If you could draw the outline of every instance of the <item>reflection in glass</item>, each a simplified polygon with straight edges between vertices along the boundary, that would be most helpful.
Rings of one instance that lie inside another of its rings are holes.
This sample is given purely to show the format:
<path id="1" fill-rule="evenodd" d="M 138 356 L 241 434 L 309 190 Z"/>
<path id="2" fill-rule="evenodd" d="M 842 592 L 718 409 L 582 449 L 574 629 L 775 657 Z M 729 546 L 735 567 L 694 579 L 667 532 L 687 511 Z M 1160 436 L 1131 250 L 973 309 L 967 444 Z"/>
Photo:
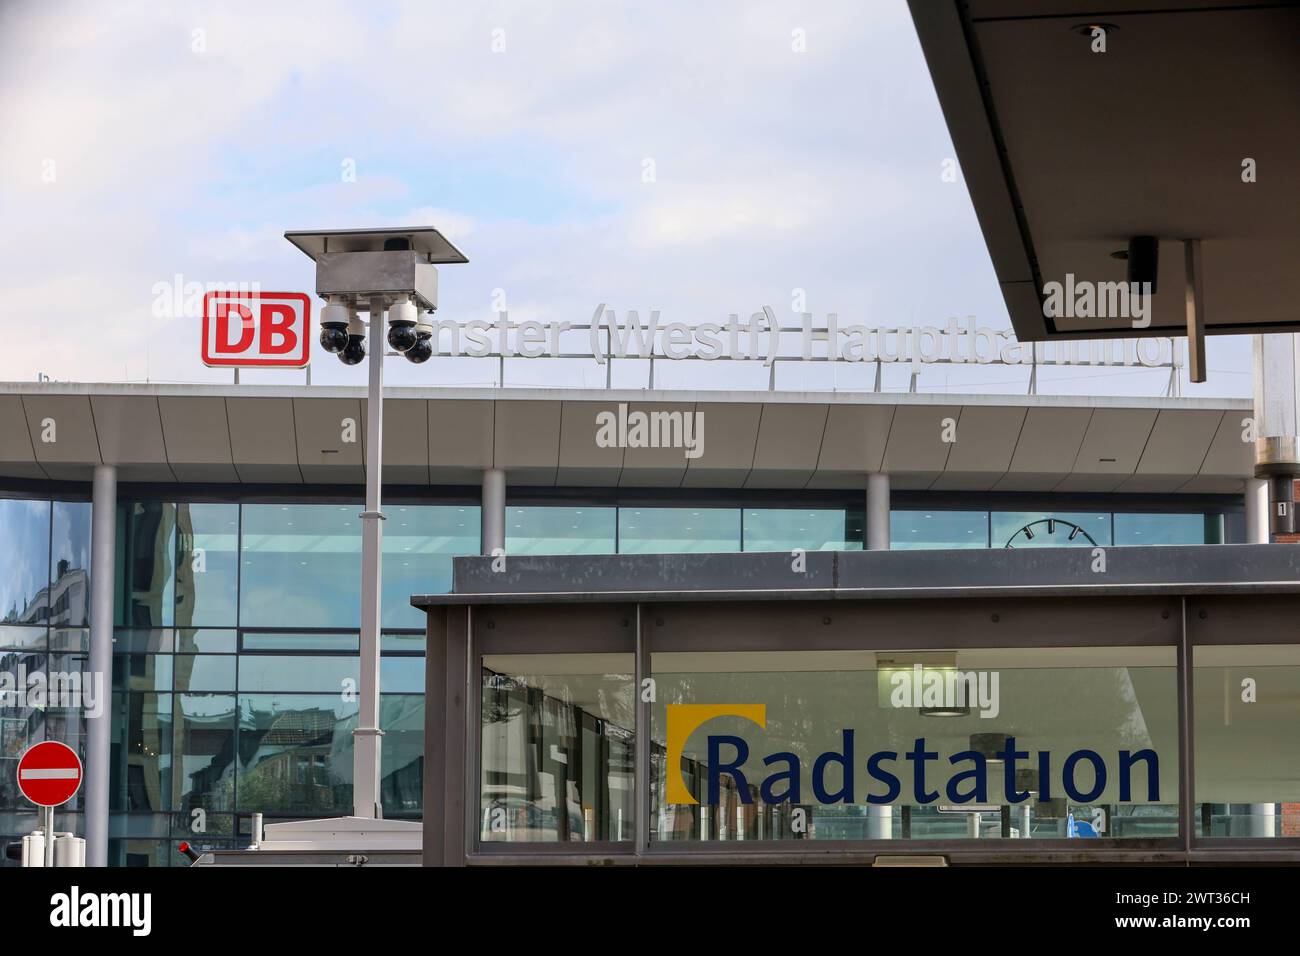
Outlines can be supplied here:
<path id="1" fill-rule="evenodd" d="M 248 627 L 355 627 L 359 626 L 361 532 L 358 505 L 303 505 L 251 504 L 243 506 L 240 624 Z"/>
<path id="2" fill-rule="evenodd" d="M 113 739 L 110 772 L 110 809 L 116 812 L 164 811 L 171 808 L 173 713 L 172 696 L 168 694 L 133 692 L 129 694 L 116 693 L 113 697 Z"/>
<path id="3" fill-rule="evenodd" d="M 890 549 L 898 550 L 988 548 L 988 513 L 983 511 L 945 511 L 906 510 L 890 512 Z"/>
<path id="4" fill-rule="evenodd" d="M 234 504 L 205 504 L 183 503 L 176 506 L 177 547 L 175 624 L 180 627 L 233 626 L 237 620 L 239 506 Z"/>
<path id="5" fill-rule="evenodd" d="M 344 701 L 340 695 L 239 694 L 239 803 L 241 810 L 317 814 L 350 812 L 352 803 L 352 732 L 356 725 L 358 704 Z"/>
<path id="6" fill-rule="evenodd" d="M 236 657 L 232 655 L 190 654 L 178 654 L 174 656 L 175 688 L 176 692 L 233 692 L 236 688 Z"/>
<path id="7" fill-rule="evenodd" d="M 380 725 L 385 734 L 381 739 L 381 802 L 386 815 L 409 814 L 423 814 L 423 779 L 424 699 L 423 694 L 382 694 L 380 702 Z"/>
<path id="8" fill-rule="evenodd" d="M 993 512 L 991 516 L 992 548 L 1012 547 L 1017 548 L 1042 547 L 1084 547 L 1107 546 L 1111 544 L 1111 513 Z"/>
<path id="9" fill-rule="evenodd" d="M 50 501 L 9 499 L 0 499 L 0 540 L 5 544 L 0 556 L 0 610 L 5 624 L 23 623 L 44 624 L 48 619 L 48 599 L 51 507 Z"/>
<path id="10" fill-rule="evenodd" d="M 115 690 L 127 690 L 133 692 L 170 692 L 173 688 L 173 659 L 171 655 L 161 654 L 114 654 L 112 658 L 112 685 Z"/>
<path id="11" fill-rule="evenodd" d="M 633 757 L 633 659 L 631 654 L 561 654 L 553 655 L 487 655 L 482 660 L 482 742 L 480 790 L 480 840 L 487 841 L 615 841 L 632 839 Z"/>
<path id="12" fill-rule="evenodd" d="M 246 692 L 313 692 L 340 693 L 349 687 L 355 688 L 359 681 L 359 656 L 310 656 L 302 655 L 282 656 L 246 653 L 238 658 L 240 691 Z"/>
<path id="13" fill-rule="evenodd" d="M 1176 674 L 1172 647 L 997 649 L 951 651 L 783 651 L 748 653 L 656 653 L 651 656 L 657 696 L 652 705 L 652 838 L 657 840 L 950 839 L 982 836 L 1064 838 L 1068 819 L 1101 821 L 1106 837 L 1176 836 L 1178 775 Z M 958 675 L 970 675 L 972 696 L 950 700 L 921 693 L 927 676 L 956 691 Z M 1026 757 L 1017 758 L 1014 788 L 1032 798 L 1017 802 L 1008 796 L 1006 760 L 997 758 L 1009 737 Z M 692 724 L 688 705 L 761 705 L 761 712 L 716 715 Z M 920 787 L 929 799 L 917 799 L 916 761 L 906 759 L 921 738 L 930 757 Z M 1104 782 L 1093 775 L 1093 764 L 1077 757 L 1068 784 L 1063 770 L 1073 753 L 1095 751 L 1103 765 Z M 885 754 L 877 766 L 894 776 L 897 789 L 891 796 L 886 779 L 869 768 L 876 753 Z M 677 728 L 673 755 L 668 752 L 670 718 Z M 981 764 L 980 790 L 967 772 Z M 1123 755 L 1151 752 L 1128 766 Z M 991 808 L 970 813 L 961 804 Z M 889 800 L 868 805 L 868 794 Z M 1127 774 L 1131 792 L 1121 792 Z"/>
<path id="14" fill-rule="evenodd" d="M 737 508 L 664 508 L 634 507 L 618 509 L 619 533 L 619 552 L 624 553 L 727 553 L 741 551 L 741 511 Z"/>
<path id="15" fill-rule="evenodd" d="M 1300 835 L 1300 754 L 1295 745 L 1300 716 L 1300 647 L 1289 645 L 1213 645 L 1194 648 L 1193 711 L 1195 754 L 1194 764 L 1198 833 L 1207 837 L 1292 837 Z"/>
<path id="16" fill-rule="evenodd" d="M 235 697 L 231 695 L 205 694 L 175 694 L 174 699 L 174 755 L 173 768 L 176 809 L 187 811 L 199 807 L 209 810 L 231 810 L 234 802 L 235 756 Z"/>
<path id="17" fill-rule="evenodd" d="M 43 625 L 0 625 L 0 649 L 33 650 L 44 651 L 48 646 L 48 628 Z"/>
<path id="18" fill-rule="evenodd" d="M 1210 514 L 1146 514 L 1116 513 L 1114 517 L 1115 545 L 1186 545 L 1212 543 L 1222 543 L 1222 515 Z"/>
<path id="19" fill-rule="evenodd" d="M 175 586 L 174 560 L 176 552 L 176 510 L 174 504 L 158 502 L 125 502 L 119 509 L 118 531 L 119 535 L 116 599 L 116 619 L 118 624 L 130 627 L 169 627 L 173 622 Z"/>
<path id="20" fill-rule="evenodd" d="M 447 592 L 451 589 L 452 557 L 456 555 L 474 555 L 480 552 L 480 509 L 476 506 L 389 505 L 385 509 L 386 520 L 383 527 L 382 626 L 424 628 L 425 614 L 410 605 L 412 594 Z M 350 625 L 359 626 L 355 613 Z"/>
<path id="21" fill-rule="evenodd" d="M 342 633 L 304 632 L 300 633 L 288 632 L 259 632 L 245 631 L 242 636 L 241 650 L 245 652 L 277 651 L 300 652 L 313 651 L 358 653 L 359 648 L 359 632 Z"/>
<path id="22" fill-rule="evenodd" d="M 797 548 L 807 550 L 861 550 L 863 546 L 863 510 L 783 508 L 779 509 L 744 509 L 744 551 L 789 551 Z"/>
<path id="23" fill-rule="evenodd" d="M 91 504 L 87 502 L 54 501 L 52 516 L 52 533 L 49 574 L 50 586 L 49 594 L 50 620 L 53 625 L 81 627 L 89 624 L 89 580 L 91 524 Z"/>
<path id="24" fill-rule="evenodd" d="M 616 549 L 616 509 L 607 507 L 584 507 L 531 506 L 506 508 L 506 552 L 511 555 L 613 554 Z"/>
<path id="25" fill-rule="evenodd" d="M 205 629 L 201 630 L 183 629 L 176 632 L 177 652 L 217 653 L 235 653 L 237 649 L 237 636 L 235 630 Z"/>

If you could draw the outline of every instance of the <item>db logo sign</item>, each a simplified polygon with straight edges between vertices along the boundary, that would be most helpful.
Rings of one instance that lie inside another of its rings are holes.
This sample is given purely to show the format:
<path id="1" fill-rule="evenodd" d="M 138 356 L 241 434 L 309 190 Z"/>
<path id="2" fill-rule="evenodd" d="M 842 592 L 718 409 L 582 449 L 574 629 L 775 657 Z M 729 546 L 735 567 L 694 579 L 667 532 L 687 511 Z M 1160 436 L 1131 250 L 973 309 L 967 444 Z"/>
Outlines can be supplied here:
<path id="1" fill-rule="evenodd" d="M 208 291 L 203 298 L 202 334 L 202 359 L 205 365 L 216 367 L 305 367 L 309 361 L 310 321 L 310 298 L 303 293 Z"/>

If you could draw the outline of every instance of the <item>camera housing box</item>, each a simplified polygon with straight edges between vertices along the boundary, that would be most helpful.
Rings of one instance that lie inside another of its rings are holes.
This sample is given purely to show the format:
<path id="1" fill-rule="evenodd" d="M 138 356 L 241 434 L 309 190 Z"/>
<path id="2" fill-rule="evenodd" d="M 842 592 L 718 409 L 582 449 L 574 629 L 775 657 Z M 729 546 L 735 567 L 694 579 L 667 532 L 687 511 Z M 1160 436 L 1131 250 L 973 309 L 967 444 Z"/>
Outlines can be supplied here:
<path id="1" fill-rule="evenodd" d="M 423 260 L 424 256 L 413 250 L 395 251 L 378 251 L 322 253 L 317 256 L 316 293 L 322 297 L 330 295 L 349 295 L 363 298 L 374 295 L 411 294 L 418 308 L 437 309 L 438 274 L 435 266 Z"/>
<path id="2" fill-rule="evenodd" d="M 355 301 L 374 296 L 410 295 L 418 309 L 428 310 L 437 308 L 437 272 L 435 264 L 468 262 L 467 258 L 435 228 L 425 226 L 374 229 L 290 231 L 284 237 L 317 264 L 316 292 L 322 296 L 347 296 Z"/>

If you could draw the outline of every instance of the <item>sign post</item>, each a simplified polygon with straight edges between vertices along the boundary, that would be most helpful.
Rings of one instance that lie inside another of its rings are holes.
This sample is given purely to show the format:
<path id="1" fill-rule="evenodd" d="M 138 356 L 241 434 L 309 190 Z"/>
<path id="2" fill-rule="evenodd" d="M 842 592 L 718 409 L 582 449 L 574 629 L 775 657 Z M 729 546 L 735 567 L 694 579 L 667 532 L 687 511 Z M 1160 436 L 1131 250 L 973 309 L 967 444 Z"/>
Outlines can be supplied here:
<path id="1" fill-rule="evenodd" d="M 43 808 L 44 850 L 44 866 L 54 867 L 54 807 L 67 803 L 76 793 L 81 786 L 83 775 L 82 763 L 76 752 L 65 744 L 55 741 L 48 741 L 31 746 L 18 761 L 17 780 L 20 791 L 29 801 Z"/>

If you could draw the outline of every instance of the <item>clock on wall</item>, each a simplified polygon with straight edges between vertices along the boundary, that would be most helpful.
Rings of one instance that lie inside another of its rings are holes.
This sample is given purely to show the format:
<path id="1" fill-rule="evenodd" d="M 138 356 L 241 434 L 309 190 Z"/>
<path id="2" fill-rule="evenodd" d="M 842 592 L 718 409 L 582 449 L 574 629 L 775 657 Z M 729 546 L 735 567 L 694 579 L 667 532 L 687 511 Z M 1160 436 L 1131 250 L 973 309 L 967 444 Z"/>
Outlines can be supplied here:
<path id="1" fill-rule="evenodd" d="M 1021 547 L 1047 547 L 1096 546 L 1096 541 L 1080 526 L 1068 520 L 1056 518 L 1044 518 L 1026 524 L 1013 533 L 1008 539 L 1004 547 L 1008 548 Z"/>

